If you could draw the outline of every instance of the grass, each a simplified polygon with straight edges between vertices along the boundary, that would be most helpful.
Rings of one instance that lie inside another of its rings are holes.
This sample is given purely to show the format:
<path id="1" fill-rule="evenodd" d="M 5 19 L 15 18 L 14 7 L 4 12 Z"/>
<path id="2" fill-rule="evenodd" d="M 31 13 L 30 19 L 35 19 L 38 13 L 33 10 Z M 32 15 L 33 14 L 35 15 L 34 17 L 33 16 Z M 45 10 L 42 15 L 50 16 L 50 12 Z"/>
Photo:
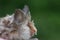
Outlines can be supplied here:
<path id="1" fill-rule="evenodd" d="M 33 19 L 35 20 L 35 24 L 38 30 L 38 35 L 35 37 L 37 37 L 41 40 L 60 40 L 60 37 L 59 39 L 60 35 L 60 31 L 59 33 L 60 29 L 60 15 L 57 11 L 56 13 L 54 12 L 49 12 L 51 13 L 47 12 L 38 12 L 34 14 L 32 14 Z"/>

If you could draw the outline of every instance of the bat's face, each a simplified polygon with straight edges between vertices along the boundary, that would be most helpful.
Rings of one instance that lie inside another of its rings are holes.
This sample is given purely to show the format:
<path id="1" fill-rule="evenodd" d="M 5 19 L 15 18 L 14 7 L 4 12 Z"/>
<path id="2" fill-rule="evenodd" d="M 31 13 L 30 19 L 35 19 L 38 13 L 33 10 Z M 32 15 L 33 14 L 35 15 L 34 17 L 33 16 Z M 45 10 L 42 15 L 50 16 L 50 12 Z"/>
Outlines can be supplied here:
<path id="1" fill-rule="evenodd" d="M 1 25 L 0 28 L 0 37 L 1 39 L 0 40 L 4 39 L 8 39 L 9 33 L 9 28 L 4 27 L 6 26 Z"/>
<path id="2" fill-rule="evenodd" d="M 10 26 L 11 22 L 12 24 L 13 18 L 12 16 L 7 16 L 5 17 L 0 19 L 0 40 L 8 40 L 9 34 L 12 30 L 13 29 L 11 25 Z"/>
<path id="3" fill-rule="evenodd" d="M 30 22 L 31 20 L 30 12 L 27 6 L 25 6 L 23 10 L 18 9 L 15 11 L 15 15 L 10 16 L 12 15 L 9 16 L 9 15 L 1 19 L 3 20 L 0 20 L 0 40 L 8 40 L 8 37 L 11 37 L 8 35 L 16 33 L 16 31 L 18 28 L 18 27 L 16 24 L 20 24 L 18 25 L 22 24 L 21 23 L 27 26 L 29 20 Z M 14 23 L 14 22 L 17 23 L 15 24 Z"/>
<path id="4" fill-rule="evenodd" d="M 3 40 L 7 40 L 10 39 L 10 35 L 13 34 L 16 34 L 16 30 L 15 26 L 6 27 L 4 26 L 0 26 L 0 38 L 5 39 Z M 12 36 L 13 36 L 14 35 L 12 35 Z"/>

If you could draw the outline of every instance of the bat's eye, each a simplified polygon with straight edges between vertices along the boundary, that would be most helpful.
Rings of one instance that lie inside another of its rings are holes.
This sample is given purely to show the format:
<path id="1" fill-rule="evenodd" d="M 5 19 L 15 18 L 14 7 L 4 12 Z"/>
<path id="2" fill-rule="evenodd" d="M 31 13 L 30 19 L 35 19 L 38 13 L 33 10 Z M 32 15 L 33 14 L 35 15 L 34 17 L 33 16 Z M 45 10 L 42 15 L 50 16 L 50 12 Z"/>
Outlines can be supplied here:
<path id="1" fill-rule="evenodd" d="M 11 26 L 8 26 L 8 28 L 11 28 Z"/>
<path id="2" fill-rule="evenodd" d="M 6 22 L 9 24 L 10 22 L 11 21 Z"/>
<path id="3" fill-rule="evenodd" d="M 11 22 L 8 20 L 4 20 L 3 22 L 5 25 L 6 26 Z"/>
<path id="4" fill-rule="evenodd" d="M 8 34 L 5 35 L 8 36 Z"/>

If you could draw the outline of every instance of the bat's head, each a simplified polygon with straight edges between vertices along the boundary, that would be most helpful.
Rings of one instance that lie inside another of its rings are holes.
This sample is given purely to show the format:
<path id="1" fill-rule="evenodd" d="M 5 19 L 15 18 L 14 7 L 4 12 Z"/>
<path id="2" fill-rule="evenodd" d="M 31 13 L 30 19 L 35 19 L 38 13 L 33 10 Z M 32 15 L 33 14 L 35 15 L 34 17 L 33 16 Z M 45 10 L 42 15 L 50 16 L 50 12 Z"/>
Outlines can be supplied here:
<path id="1" fill-rule="evenodd" d="M 23 24 L 27 24 L 30 19 L 31 21 L 31 17 L 29 9 L 27 5 L 25 5 L 23 9 L 16 9 L 15 12 L 14 18 L 14 22 L 20 24 L 18 23 Z"/>

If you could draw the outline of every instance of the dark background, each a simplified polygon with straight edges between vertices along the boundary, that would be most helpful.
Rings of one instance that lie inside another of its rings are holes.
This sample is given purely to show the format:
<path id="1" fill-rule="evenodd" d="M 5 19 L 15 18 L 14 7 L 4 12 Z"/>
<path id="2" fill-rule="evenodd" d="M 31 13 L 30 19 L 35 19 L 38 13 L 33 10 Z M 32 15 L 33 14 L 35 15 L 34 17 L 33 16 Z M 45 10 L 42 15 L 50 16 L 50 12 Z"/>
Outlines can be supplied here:
<path id="1" fill-rule="evenodd" d="M 60 40 L 60 0 L 0 0 L 0 17 L 2 17 L 6 15 L 7 14 L 12 14 L 13 13 L 15 9 L 20 8 L 21 10 L 26 3 L 30 8 L 31 13 L 32 17 L 32 19 L 33 19 L 38 30 L 38 35 L 34 37 L 38 37 L 40 40 Z"/>

